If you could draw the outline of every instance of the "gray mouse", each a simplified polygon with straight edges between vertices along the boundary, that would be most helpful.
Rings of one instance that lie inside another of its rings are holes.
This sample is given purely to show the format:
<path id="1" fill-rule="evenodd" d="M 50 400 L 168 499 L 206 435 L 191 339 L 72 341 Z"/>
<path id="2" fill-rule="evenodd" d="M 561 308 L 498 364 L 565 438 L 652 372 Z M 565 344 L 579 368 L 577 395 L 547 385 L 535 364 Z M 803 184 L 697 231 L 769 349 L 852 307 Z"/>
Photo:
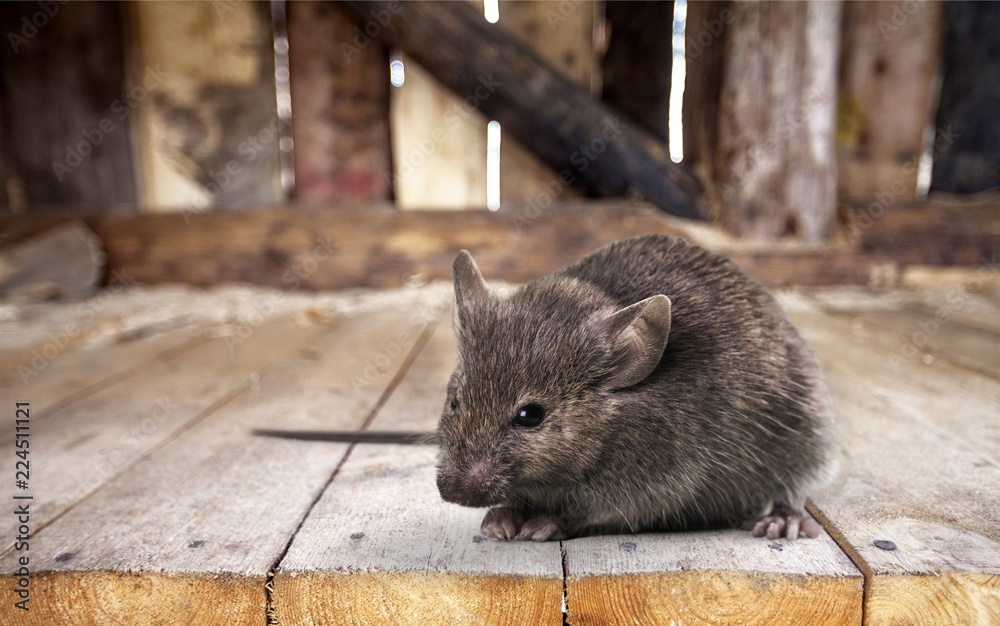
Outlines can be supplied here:
<path id="1" fill-rule="evenodd" d="M 818 536 L 822 529 L 803 509 L 807 493 L 831 480 L 838 464 L 829 394 L 815 356 L 766 289 L 724 258 L 677 238 L 652 235 L 615 242 L 561 270 L 506 293 L 489 288 L 471 255 L 463 250 L 454 261 L 455 306 L 452 318 L 459 354 L 438 428 L 437 486 L 443 500 L 471 507 L 489 507 L 481 526 L 483 536 L 500 540 L 555 540 L 593 534 L 738 526 L 766 538 Z"/>

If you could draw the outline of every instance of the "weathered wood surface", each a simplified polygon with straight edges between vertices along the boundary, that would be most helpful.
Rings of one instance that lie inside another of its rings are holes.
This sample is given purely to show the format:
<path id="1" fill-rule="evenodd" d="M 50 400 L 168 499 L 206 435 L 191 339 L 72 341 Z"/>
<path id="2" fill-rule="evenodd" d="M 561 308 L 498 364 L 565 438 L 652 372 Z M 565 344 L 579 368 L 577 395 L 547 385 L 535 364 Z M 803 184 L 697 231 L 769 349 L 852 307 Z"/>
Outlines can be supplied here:
<path id="1" fill-rule="evenodd" d="M 744 530 L 651 534 L 592 537 L 565 541 L 568 623 L 589 625 L 674 623 L 685 624 L 861 624 L 862 576 L 829 535 L 813 540 L 771 542 L 752 537 Z"/>
<path id="2" fill-rule="evenodd" d="M 882 295 L 847 289 L 782 293 L 781 301 L 816 349 L 829 377 L 848 459 L 842 482 L 814 496 L 814 509 L 831 535 L 812 540 L 767 542 L 733 531 L 595 537 L 537 546 L 476 540 L 483 511 L 446 505 L 435 494 L 433 448 L 284 441 L 251 437 L 251 428 L 318 430 L 428 430 L 437 419 L 456 351 L 444 311 L 449 291 L 435 287 L 349 297 L 289 296 L 230 354 L 225 346 L 229 315 L 195 317 L 195 324 L 146 326 L 131 342 L 105 344 L 106 353 L 75 344 L 60 357 L 71 368 L 106 372 L 94 392 L 38 414 L 33 426 L 33 509 L 31 613 L 0 602 L 0 621 L 6 624 L 211 623 L 260 624 L 270 614 L 278 623 L 561 623 L 563 605 L 569 624 L 664 623 L 860 623 L 863 609 L 866 623 L 995 623 L 1000 615 L 1000 506 L 997 502 L 1000 378 L 956 358 L 982 362 L 1000 345 L 993 315 L 1000 307 L 998 279 L 965 283 L 968 300 L 933 338 L 935 358 L 907 357 L 899 349 L 915 313 L 954 303 L 947 280 L 926 291 L 897 291 Z M 96 476 L 93 461 L 109 451 L 123 453 L 127 460 L 81 498 L 69 488 Z M 126 440 L 127 429 L 148 417 L 158 398 L 167 398 L 168 418 L 154 432 Z M 13 589 L 16 551 L 7 543 L 0 558 L 0 588 Z M 149 355 L 126 380 L 107 366 L 117 356 L 136 360 L 139 346 Z M 200 312 L 213 295 L 190 292 L 184 297 Z M 116 320 L 129 298 L 123 297 L 105 310 Z M 880 538 L 897 544 L 892 552 L 871 545 Z M 36 396 L 51 386 L 31 388 L 32 407 L 42 405 Z M 135 326 L 127 319 L 116 332 L 126 337 Z M 43 329 L 59 315 L 36 316 Z M 65 397 L 80 382 L 66 377 Z M 276 292 L 257 291 L 260 301 Z"/>
<path id="3" fill-rule="evenodd" d="M 522 43 L 499 28 L 492 28 L 469 2 L 454 3 L 447 12 L 428 2 L 399 3 L 353 0 L 348 3 L 362 19 L 369 19 L 372 11 L 390 16 L 382 32 L 386 40 L 398 46 L 449 88 L 464 96 L 473 96 L 477 109 L 501 123 L 502 127 L 573 184 L 580 185 L 591 193 L 622 196 L 634 189 L 665 211 L 685 217 L 701 217 L 698 182 L 684 169 L 670 161 L 664 146 L 596 101 L 587 91 L 561 76 Z M 427 40 L 439 43 L 428 47 Z"/>
<path id="4" fill-rule="evenodd" d="M 434 485 L 435 448 L 376 445 L 355 448 L 300 529 L 274 576 L 274 609 L 279 623 L 319 623 L 342 624 L 383 623 L 406 624 L 509 623 L 560 624 L 563 583 L 559 543 L 513 545 L 483 540 L 478 534 L 483 512 L 441 502 Z M 457 357 L 449 325 L 441 323 L 407 374 L 370 426 L 374 430 L 433 430 L 440 412 L 448 379 Z"/>
<path id="5" fill-rule="evenodd" d="M 278 131 L 280 122 L 276 109 L 274 52 L 269 4 L 252 2 L 169 1 L 131 4 L 126 6 L 137 52 L 132 79 L 143 84 L 146 95 L 134 111 L 134 127 L 140 140 L 139 175 L 143 208 L 156 211 L 175 210 L 198 211 L 210 206 L 248 206 L 283 201 L 279 178 Z"/>
<path id="6" fill-rule="evenodd" d="M 744 8 L 742 4 L 733 5 L 727 0 L 688 0 L 685 33 L 685 52 L 686 74 L 683 98 L 683 143 L 684 161 L 703 181 L 716 180 L 714 152 L 718 144 L 720 99 L 728 26 L 735 21 L 735 11 Z"/>
<path id="7" fill-rule="evenodd" d="M 566 78 L 592 93 L 600 80 L 598 44 L 595 28 L 599 23 L 599 3 L 592 0 L 584 0 L 564 5 L 526 0 L 506 0 L 500 4 L 500 24 L 516 36 Z M 580 197 L 580 191 L 559 181 L 558 172 L 544 163 L 510 133 L 505 133 L 502 138 L 500 153 L 500 202 L 507 205 L 533 202 L 537 205 L 546 205 L 557 198 L 563 200 Z"/>
<path id="8" fill-rule="evenodd" d="M 941 31 L 945 3 L 933 2 L 905 5 L 870 1 L 844 3 L 840 48 L 837 147 L 837 182 L 840 197 L 868 203 L 878 196 L 910 200 L 917 196 L 917 174 L 927 128 L 932 125 L 937 96 L 935 83 L 940 79 Z"/>
<path id="9" fill-rule="evenodd" d="M 1000 252 L 1000 198 L 992 193 L 984 197 L 955 200 L 949 199 L 935 200 L 925 204 L 904 203 L 896 204 L 891 196 L 885 196 L 851 212 L 850 234 L 857 239 L 859 250 L 864 253 L 893 259 L 902 263 L 937 265 L 970 265 L 995 264 Z"/>
<path id="10" fill-rule="evenodd" d="M 359 32 L 353 14 L 332 2 L 310 2 L 297 0 L 287 3 L 287 20 L 291 98 L 294 105 L 295 196 L 298 201 L 304 203 L 390 200 L 392 196 L 389 125 L 388 50 Z"/>
<path id="11" fill-rule="evenodd" d="M 833 143 L 836 105 L 836 67 L 839 30 L 831 26 L 840 22 L 841 5 L 840 1 L 806 3 L 746 3 L 726 30 L 726 63 L 721 90 L 719 143 L 716 147 L 715 190 L 722 221 L 736 236 L 767 241 L 789 236 L 812 243 L 832 236 L 836 222 L 836 157 Z"/>
<path id="12" fill-rule="evenodd" d="M 227 396 L 210 395 L 217 403 L 160 446 L 151 450 L 126 472 L 31 536 L 33 598 L 29 614 L 5 602 L 0 608 L 0 619 L 11 624 L 81 624 L 132 623 L 197 624 L 258 624 L 264 622 L 266 577 L 335 468 L 347 447 L 327 444 L 304 446 L 297 442 L 277 443 L 250 435 L 251 428 L 278 425 L 307 428 L 360 429 L 401 366 L 425 322 L 407 312 L 390 312 L 337 321 L 306 353 L 296 352 L 294 344 L 269 342 L 274 363 Z M 18 553 L 9 548 L 0 559 L 3 585 L 12 589 Z M 378 340 L 395 336 L 401 349 L 382 364 Z"/>
<path id="13" fill-rule="evenodd" d="M 992 201 L 980 208 L 908 207 L 903 216 L 881 212 L 870 218 L 868 209 L 859 209 L 855 230 L 860 251 L 848 245 L 762 247 L 745 245 L 664 215 L 641 203 L 564 202 L 544 210 L 531 204 L 508 207 L 496 213 L 481 211 L 402 212 L 376 206 L 348 208 L 339 211 L 271 209 L 239 213 L 179 214 L 124 216 L 89 215 L 81 219 L 100 236 L 107 254 L 107 271 L 110 284 L 181 282 L 201 286 L 237 281 L 280 288 L 314 290 L 359 287 L 392 287 L 434 280 L 450 280 L 451 264 L 459 249 L 469 248 L 489 278 L 523 283 L 563 266 L 613 240 L 649 233 L 678 234 L 728 256 L 755 278 L 770 286 L 855 284 L 890 287 L 898 284 L 906 263 L 949 263 L 978 265 L 1000 253 L 1000 239 Z M 0 219 L 0 241 L 14 243 L 72 218 L 66 215 Z M 896 243 L 907 241 L 902 233 L 914 233 L 920 243 L 895 249 Z"/>
<path id="14" fill-rule="evenodd" d="M 813 498 L 827 525 L 860 565 L 866 576 L 866 623 L 996 623 L 1000 618 L 1000 507 L 996 495 L 1000 480 L 1000 428 L 996 418 L 1000 400 L 1000 380 L 939 359 L 928 362 L 899 353 L 897 339 L 869 325 L 858 325 L 819 314 L 810 302 L 792 302 L 789 308 L 794 321 L 816 348 L 828 377 L 842 424 L 849 467 L 841 486 Z M 987 355 L 1000 341 L 996 335 L 978 349 Z M 893 551 L 875 546 L 875 541 L 892 541 Z M 955 352 L 966 349 L 953 344 Z"/>
<path id="15" fill-rule="evenodd" d="M 457 94 L 447 89 L 416 61 L 406 54 L 401 56 L 404 66 L 405 80 L 402 87 L 392 87 L 390 105 L 394 197 L 397 206 L 402 209 L 424 209 L 431 208 L 455 210 L 486 206 L 486 181 L 487 119 L 479 109 L 478 100 L 473 91 Z M 376 23 L 370 14 L 362 23 Z"/>

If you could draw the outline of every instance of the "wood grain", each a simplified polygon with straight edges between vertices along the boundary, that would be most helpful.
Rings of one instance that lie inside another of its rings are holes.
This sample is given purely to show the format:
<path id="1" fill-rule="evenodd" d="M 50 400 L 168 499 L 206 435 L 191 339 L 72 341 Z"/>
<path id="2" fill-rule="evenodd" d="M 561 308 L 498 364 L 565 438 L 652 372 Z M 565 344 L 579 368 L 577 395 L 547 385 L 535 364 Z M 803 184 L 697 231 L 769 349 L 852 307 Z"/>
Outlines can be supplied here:
<path id="1" fill-rule="evenodd" d="M 813 3 L 747 3 L 734 11 L 735 19 L 726 29 L 726 61 L 721 90 L 718 145 L 714 152 L 716 156 L 715 201 L 724 225 L 736 236 L 749 239 L 773 241 L 786 236 L 811 243 L 833 236 L 836 222 L 836 197 L 835 154 L 833 142 L 836 104 L 836 64 L 839 30 L 830 26 L 840 21 L 841 2 Z"/>
<path id="2" fill-rule="evenodd" d="M 944 3 L 932 2 L 910 7 L 905 19 L 899 19 L 897 6 L 889 2 L 865 1 L 844 3 L 840 46 L 837 149 L 838 191 L 841 198 L 852 199 L 865 204 L 881 199 L 902 200 L 917 197 L 917 177 L 926 129 L 933 124 L 933 114 L 936 103 L 935 82 L 940 78 L 941 32 Z"/>
<path id="3" fill-rule="evenodd" d="M 1000 513 L 995 494 L 1000 481 L 1000 431 L 996 418 L 1000 400 L 1000 382 L 938 359 L 929 364 L 916 359 L 893 359 L 893 340 L 878 329 L 855 325 L 819 314 L 807 304 L 789 305 L 793 320 L 816 349 L 828 376 L 843 434 L 849 469 L 841 485 L 813 497 L 816 505 L 867 571 L 866 620 L 871 623 L 992 623 L 1000 612 Z M 893 541 L 894 550 L 879 549 L 874 541 Z"/>
<path id="4" fill-rule="evenodd" d="M 147 211 L 177 210 L 196 211 L 212 206 L 251 206 L 283 200 L 279 179 L 278 126 L 275 86 L 274 47 L 269 6 L 263 3 L 170 1 L 131 4 L 126 7 L 135 48 L 133 80 L 146 83 L 146 98 L 135 110 L 132 119 L 140 142 L 138 163 L 142 206 Z"/>
<path id="5" fill-rule="evenodd" d="M 363 624 L 368 623 L 430 624 L 476 623 L 493 624 L 525 623 L 561 624 L 562 569 L 559 543 L 532 544 L 485 541 L 477 535 L 484 511 L 461 507 L 441 501 L 434 483 L 436 448 L 374 445 L 355 448 L 298 532 L 274 577 L 274 607 L 279 623 Z M 448 324 L 440 325 L 370 427 L 379 430 L 433 430 L 440 414 L 448 378 L 455 363 L 455 347 Z"/>
<path id="6" fill-rule="evenodd" d="M 263 624 L 266 576 L 344 454 L 346 446 L 273 441 L 251 436 L 251 428 L 265 426 L 359 428 L 404 360 L 408 349 L 423 327 L 422 320 L 411 320 L 409 311 L 340 319 L 323 338 L 312 343 L 313 353 L 299 355 L 253 380 L 238 394 L 144 458 L 130 470 L 32 536 L 31 556 L 34 574 L 50 578 L 49 592 L 35 595 L 28 615 L 7 603 L 0 605 L 0 621 L 15 624 L 105 624 L 129 610 L 129 622 L 177 624 Z M 17 553 L 10 550 L 0 558 L 0 583 L 11 589 Z M 379 358 L 386 336 L 400 341 L 400 351 L 384 360 Z M 275 356 L 289 347 L 286 343 L 271 344 Z"/>
<path id="7" fill-rule="evenodd" d="M 186 351 L 147 352 L 145 363 L 140 362 L 132 376 L 114 378 L 111 384 L 75 402 L 45 413 L 46 398 L 39 395 L 39 420 L 32 423 L 31 435 L 47 459 L 59 459 L 55 462 L 38 462 L 30 485 L 39 496 L 32 508 L 35 527 L 47 523 L 121 475 L 150 452 L 173 438 L 207 412 L 217 409 L 219 403 L 248 387 L 252 377 L 265 370 L 269 362 L 282 358 L 292 358 L 324 332 L 321 328 L 299 326 L 285 317 L 263 325 L 244 341 L 229 337 L 206 341 Z M 76 369 L 107 369 L 100 361 L 117 355 L 113 349 L 107 356 L 99 352 L 88 354 L 94 363 L 81 359 L 71 365 Z M 0 486 L 0 497 L 9 500 L 16 492 L 13 481 L 4 481 Z M 17 397 L 33 401 L 36 395 L 48 390 L 30 386 Z M 14 529 L 15 517 L 8 516 L 0 521 L 0 527 L 5 533 Z M 0 444 L 13 448 L 14 432 L 5 429 Z M 78 380 L 64 378 L 58 382 L 72 384 Z M 162 350 L 156 341 L 147 347 Z"/>
<path id="8" fill-rule="evenodd" d="M 771 541 L 751 537 L 747 531 L 717 531 L 589 537 L 564 542 L 566 558 L 568 622 L 575 624 L 638 624 L 661 623 L 707 624 L 841 624 L 861 622 L 862 575 L 827 534 L 815 540 Z"/>

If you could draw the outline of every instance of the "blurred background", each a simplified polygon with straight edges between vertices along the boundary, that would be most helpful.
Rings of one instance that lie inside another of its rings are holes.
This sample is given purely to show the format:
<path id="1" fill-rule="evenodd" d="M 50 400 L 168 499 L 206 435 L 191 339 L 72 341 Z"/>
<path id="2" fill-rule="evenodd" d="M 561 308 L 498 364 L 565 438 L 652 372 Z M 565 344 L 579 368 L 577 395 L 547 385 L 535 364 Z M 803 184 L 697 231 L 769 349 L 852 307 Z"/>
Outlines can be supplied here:
<path id="1" fill-rule="evenodd" d="M 525 222 L 586 199 L 609 201 L 606 212 L 648 204 L 662 212 L 709 225 L 732 242 L 851 243 L 851 250 L 908 263 L 976 265 L 996 246 L 1000 148 L 1000 3 L 982 2 L 529 1 L 391 2 L 236 1 L 102 2 L 44 0 L 0 3 L 4 44 L 0 49 L 0 247 L 14 244 L 75 215 L 97 232 L 114 264 L 117 234 L 142 222 L 109 222 L 101 216 L 180 215 L 270 209 L 355 213 L 366 210 L 495 211 Z"/>

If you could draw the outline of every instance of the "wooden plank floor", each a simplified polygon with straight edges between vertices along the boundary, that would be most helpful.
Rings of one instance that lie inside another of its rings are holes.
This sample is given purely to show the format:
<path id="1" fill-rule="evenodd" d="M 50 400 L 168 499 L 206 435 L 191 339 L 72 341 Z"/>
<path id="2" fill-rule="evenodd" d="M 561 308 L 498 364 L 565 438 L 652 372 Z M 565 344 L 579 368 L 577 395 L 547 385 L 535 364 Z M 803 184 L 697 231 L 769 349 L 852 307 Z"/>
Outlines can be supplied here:
<path id="1" fill-rule="evenodd" d="M 0 310 L 0 385 L 4 400 L 0 443 L 7 475 L 0 482 L 0 539 L 0 623 L 7 624 L 732 624 L 996 624 L 1000 622 L 1000 298 L 995 280 L 955 291 L 954 282 L 883 294 L 845 288 L 784 292 L 780 300 L 819 354 L 834 393 L 848 467 L 839 483 L 813 498 L 812 508 L 829 533 L 815 540 L 767 541 L 734 531 L 604 536 L 541 544 L 498 543 L 477 536 L 482 512 L 445 503 L 436 495 L 433 447 L 339 444 L 263 439 L 250 435 L 252 428 L 433 430 L 456 353 L 446 316 L 451 291 L 443 284 L 392 292 L 291 296 L 263 289 L 197 291 L 174 287 L 120 292 L 96 311 L 73 304 Z M 30 402 L 29 489 L 18 489 L 15 474 L 15 402 Z M 31 513 L 20 521 L 11 512 L 25 504 Z M 27 592 L 29 612 L 16 607 Z M 60 335 L 71 323 L 83 330 Z"/>

